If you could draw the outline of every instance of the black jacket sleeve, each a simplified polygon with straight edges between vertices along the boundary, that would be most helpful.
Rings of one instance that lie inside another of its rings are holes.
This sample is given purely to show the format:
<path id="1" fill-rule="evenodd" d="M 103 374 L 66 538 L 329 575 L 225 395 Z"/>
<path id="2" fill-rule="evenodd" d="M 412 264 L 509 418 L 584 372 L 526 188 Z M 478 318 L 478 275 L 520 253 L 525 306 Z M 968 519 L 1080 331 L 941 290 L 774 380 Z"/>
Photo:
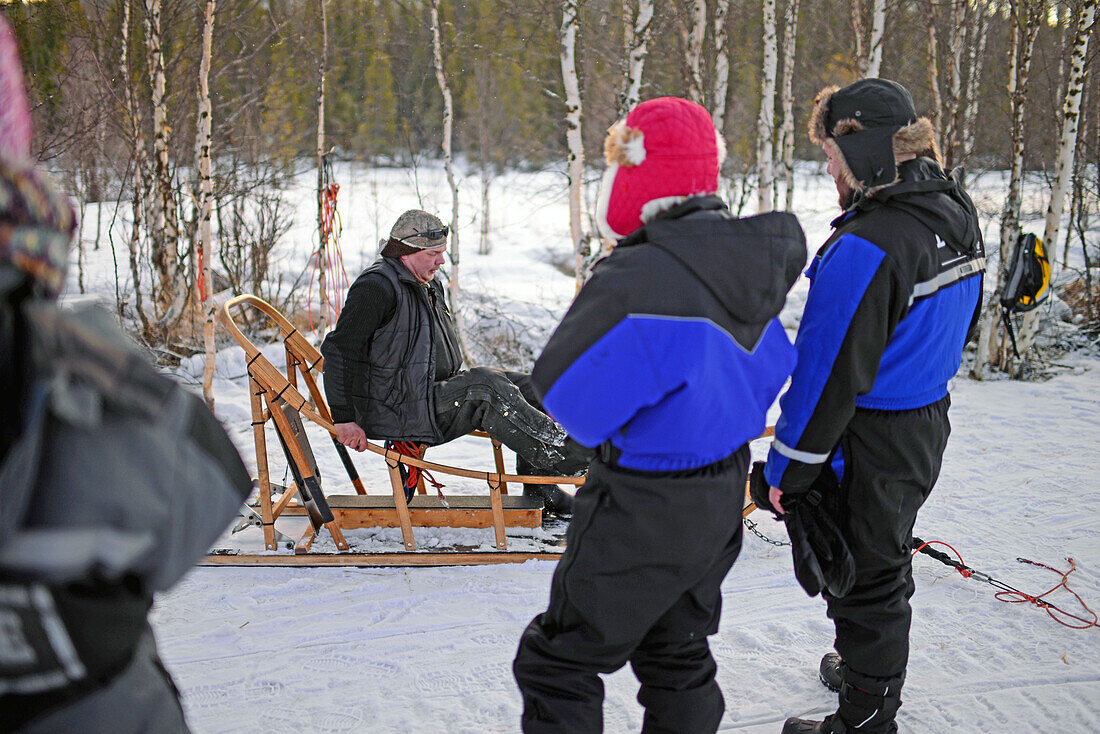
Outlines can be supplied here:
<path id="1" fill-rule="evenodd" d="M 326 337 L 321 349 L 324 359 L 324 387 L 334 423 L 351 422 L 355 420 L 355 401 L 363 399 L 366 391 L 363 386 L 367 376 L 368 356 L 371 338 L 376 330 L 392 318 L 395 310 L 396 296 L 389 281 L 381 274 L 368 274 L 357 279 L 350 289 L 335 328 Z"/>

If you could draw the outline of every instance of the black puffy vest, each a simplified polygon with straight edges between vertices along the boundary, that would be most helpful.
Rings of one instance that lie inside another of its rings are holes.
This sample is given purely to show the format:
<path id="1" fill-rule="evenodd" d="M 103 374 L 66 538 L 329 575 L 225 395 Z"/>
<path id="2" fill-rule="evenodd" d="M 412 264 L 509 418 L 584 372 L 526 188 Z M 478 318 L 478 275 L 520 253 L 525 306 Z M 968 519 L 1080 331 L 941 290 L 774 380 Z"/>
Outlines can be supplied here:
<path id="1" fill-rule="evenodd" d="M 366 384 L 358 387 L 366 391 L 366 401 L 356 400 L 357 422 L 372 439 L 411 440 L 434 444 L 442 442 L 442 436 L 434 421 L 433 390 L 435 371 L 432 308 L 427 288 L 432 288 L 439 310 L 438 319 L 443 328 L 444 338 L 450 342 L 453 354 L 460 353 L 452 322 L 446 310 L 443 286 L 435 279 L 425 286 L 418 281 L 396 260 L 382 258 L 368 268 L 367 273 L 378 273 L 386 277 L 393 287 L 396 299 L 393 317 L 374 332 L 367 355 Z M 359 414 L 360 407 L 366 414 Z"/>

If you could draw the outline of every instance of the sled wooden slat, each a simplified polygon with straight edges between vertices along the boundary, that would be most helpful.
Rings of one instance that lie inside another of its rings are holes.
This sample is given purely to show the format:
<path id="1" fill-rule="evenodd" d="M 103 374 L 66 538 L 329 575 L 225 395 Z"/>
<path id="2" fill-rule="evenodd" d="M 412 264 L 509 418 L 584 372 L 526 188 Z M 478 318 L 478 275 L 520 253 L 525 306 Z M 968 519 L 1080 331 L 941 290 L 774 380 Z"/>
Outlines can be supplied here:
<path id="1" fill-rule="evenodd" d="M 277 553 L 257 554 L 211 554 L 196 565 L 205 566 L 282 566 L 305 567 L 341 566 L 358 567 L 399 567 L 454 566 L 519 563 L 531 560 L 557 561 L 561 553 L 506 551 L 480 552 L 448 551 L 444 552 L 417 552 L 359 554 L 355 553 L 322 554 L 316 553 L 294 555 Z"/>

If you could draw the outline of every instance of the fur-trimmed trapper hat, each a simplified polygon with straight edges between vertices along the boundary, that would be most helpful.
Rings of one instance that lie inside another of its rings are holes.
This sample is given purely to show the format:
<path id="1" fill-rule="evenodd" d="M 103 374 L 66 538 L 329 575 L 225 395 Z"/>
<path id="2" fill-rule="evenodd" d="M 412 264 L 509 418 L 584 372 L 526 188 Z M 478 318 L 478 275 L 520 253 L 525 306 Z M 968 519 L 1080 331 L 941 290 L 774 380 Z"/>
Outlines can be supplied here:
<path id="1" fill-rule="evenodd" d="M 601 183 L 597 209 L 597 223 L 602 235 L 610 239 L 622 239 L 661 212 L 693 196 L 712 194 L 717 191 L 719 168 L 725 157 L 725 145 L 706 109 L 684 98 L 663 97 L 641 102 L 623 119 L 610 128 L 604 147 L 607 168 Z"/>
<path id="2" fill-rule="evenodd" d="M 917 117 L 911 95 L 901 84 L 885 79 L 868 77 L 845 87 L 829 86 L 817 93 L 809 122 L 809 138 L 817 145 L 834 146 L 843 164 L 841 175 L 852 189 L 866 193 L 896 183 L 899 179 L 895 159 L 911 155 L 930 157 L 940 163 L 933 127 L 927 117 Z"/>

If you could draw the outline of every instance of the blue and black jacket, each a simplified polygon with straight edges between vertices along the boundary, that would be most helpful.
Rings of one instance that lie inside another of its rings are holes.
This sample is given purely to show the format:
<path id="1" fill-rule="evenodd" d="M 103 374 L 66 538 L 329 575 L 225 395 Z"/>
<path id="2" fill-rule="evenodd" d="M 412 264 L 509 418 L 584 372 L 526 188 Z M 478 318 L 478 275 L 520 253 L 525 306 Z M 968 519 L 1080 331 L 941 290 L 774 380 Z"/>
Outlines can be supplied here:
<path id="1" fill-rule="evenodd" d="M 579 442 L 591 448 L 609 441 L 620 467 L 645 471 L 677 471 L 698 468 L 726 458 L 763 431 L 766 412 L 794 366 L 795 352 L 776 316 L 806 260 L 805 237 L 794 215 L 775 213 L 744 219 L 733 218 L 719 198 L 695 197 L 661 215 L 619 243 L 612 254 L 598 264 L 535 364 L 531 378 L 547 410 Z"/>
<path id="2" fill-rule="evenodd" d="M 798 360 L 789 389 L 780 400 L 782 412 L 765 471 L 768 482 L 788 494 L 806 491 L 827 463 L 841 476 L 843 458 L 833 452 L 856 409 L 913 410 L 946 397 L 948 382 L 959 369 L 962 350 L 980 312 L 984 253 L 974 206 L 956 179 L 946 176 L 932 159 L 918 158 L 899 165 L 900 182 L 861 199 L 833 222 L 835 231 L 818 252 L 806 273 L 812 281 L 796 341 Z"/>

